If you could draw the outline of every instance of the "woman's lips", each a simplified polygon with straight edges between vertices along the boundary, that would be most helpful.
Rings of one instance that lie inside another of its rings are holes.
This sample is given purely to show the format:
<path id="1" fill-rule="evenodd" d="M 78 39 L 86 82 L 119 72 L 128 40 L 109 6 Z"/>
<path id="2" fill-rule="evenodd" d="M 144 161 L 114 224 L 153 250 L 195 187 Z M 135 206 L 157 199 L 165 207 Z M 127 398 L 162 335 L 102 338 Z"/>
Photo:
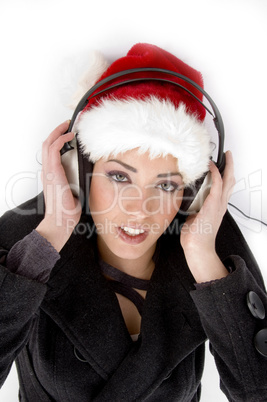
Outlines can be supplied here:
<path id="1" fill-rule="evenodd" d="M 120 239 L 128 244 L 132 244 L 133 245 L 142 243 L 147 237 L 149 233 L 147 230 L 142 230 L 138 229 L 133 231 L 132 230 L 128 231 L 125 230 L 121 227 L 117 227 L 118 235 Z"/>

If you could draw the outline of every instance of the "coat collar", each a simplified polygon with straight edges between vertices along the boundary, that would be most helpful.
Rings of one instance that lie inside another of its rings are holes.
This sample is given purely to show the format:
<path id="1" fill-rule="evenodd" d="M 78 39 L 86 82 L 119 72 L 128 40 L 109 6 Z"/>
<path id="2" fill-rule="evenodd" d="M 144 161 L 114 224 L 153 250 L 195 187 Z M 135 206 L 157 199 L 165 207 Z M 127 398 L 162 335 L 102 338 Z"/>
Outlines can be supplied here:
<path id="1" fill-rule="evenodd" d="M 96 261 L 92 239 L 87 239 L 83 236 L 73 235 L 68 244 L 63 250 L 61 259 L 55 268 L 48 284 L 48 289 L 42 308 L 57 324 L 63 331 L 79 352 L 107 383 L 96 400 L 115 400 L 118 396 L 117 392 L 123 381 L 125 389 L 133 389 L 132 384 L 136 384 L 134 400 L 151 386 L 155 381 L 169 372 L 183 359 L 206 339 L 196 308 L 190 295 L 190 291 L 194 289 L 194 280 L 186 264 L 183 252 L 178 240 L 174 248 L 169 239 L 161 241 L 161 249 L 151 281 L 144 306 L 141 327 L 141 336 L 137 342 L 133 343 L 125 325 L 116 296 L 109 287 L 108 283 L 101 273 Z"/>

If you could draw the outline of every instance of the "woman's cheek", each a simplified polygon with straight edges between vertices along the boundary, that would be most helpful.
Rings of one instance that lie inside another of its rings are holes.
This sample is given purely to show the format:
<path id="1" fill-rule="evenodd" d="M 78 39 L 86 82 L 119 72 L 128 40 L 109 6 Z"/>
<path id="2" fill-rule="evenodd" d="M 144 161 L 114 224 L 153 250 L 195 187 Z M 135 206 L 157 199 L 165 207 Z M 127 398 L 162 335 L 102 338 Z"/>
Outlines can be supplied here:
<path id="1" fill-rule="evenodd" d="M 90 209 L 92 214 L 106 214 L 112 211 L 116 204 L 117 196 L 117 190 L 115 185 L 106 180 L 100 178 L 96 178 L 92 183 L 90 190 L 90 195 L 89 199 Z"/>

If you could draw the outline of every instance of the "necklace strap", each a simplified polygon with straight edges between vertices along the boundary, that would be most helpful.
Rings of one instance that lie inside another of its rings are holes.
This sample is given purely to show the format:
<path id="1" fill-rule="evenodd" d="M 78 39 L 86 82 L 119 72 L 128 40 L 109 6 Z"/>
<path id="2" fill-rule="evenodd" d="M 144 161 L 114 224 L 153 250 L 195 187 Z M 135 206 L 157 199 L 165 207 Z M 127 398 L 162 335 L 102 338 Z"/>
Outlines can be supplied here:
<path id="1" fill-rule="evenodd" d="M 148 280 L 137 278 L 123 272 L 116 268 L 112 266 L 111 266 L 103 261 L 99 262 L 102 273 L 108 276 L 113 280 L 123 283 L 125 285 L 129 286 L 129 287 L 141 290 L 148 290 L 149 284 L 150 284 L 150 280 Z"/>
<path id="2" fill-rule="evenodd" d="M 134 289 L 120 282 L 115 281 L 111 280 L 113 281 L 110 281 L 110 285 L 114 292 L 120 294 L 125 297 L 129 299 L 136 307 L 140 315 L 142 316 L 143 307 L 144 303 L 144 298 Z"/>
<path id="3" fill-rule="evenodd" d="M 142 315 L 142 312 L 144 303 L 144 299 L 135 289 L 143 290 L 147 291 L 151 280 L 148 280 L 137 278 L 125 273 L 114 267 L 108 264 L 103 261 L 99 261 L 99 265 L 102 273 L 110 278 L 109 284 L 115 293 L 121 294 L 123 296 L 127 298 L 134 303 L 140 315 Z"/>

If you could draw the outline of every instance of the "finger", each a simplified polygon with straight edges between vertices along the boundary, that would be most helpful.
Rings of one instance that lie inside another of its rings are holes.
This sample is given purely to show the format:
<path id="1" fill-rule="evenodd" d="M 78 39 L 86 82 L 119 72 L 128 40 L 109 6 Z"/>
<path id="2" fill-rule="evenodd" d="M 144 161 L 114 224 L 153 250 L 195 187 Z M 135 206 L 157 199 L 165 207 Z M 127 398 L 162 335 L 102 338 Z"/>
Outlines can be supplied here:
<path id="1" fill-rule="evenodd" d="M 51 151 L 55 151 L 56 152 L 60 151 L 64 144 L 72 140 L 74 136 L 74 132 L 71 132 L 64 134 L 66 131 L 66 127 L 68 127 L 67 122 L 65 122 L 58 126 L 47 138 L 44 142 L 42 148 L 42 160 L 45 164 L 50 156 Z"/>
<path id="2" fill-rule="evenodd" d="M 68 128 L 69 128 L 70 120 L 68 120 L 62 123 L 54 129 L 44 142 L 44 144 L 47 148 L 48 147 L 58 138 L 63 134 L 67 132 Z"/>
<path id="3" fill-rule="evenodd" d="M 224 177 L 226 180 L 227 182 L 230 178 L 231 180 L 234 176 L 234 164 L 233 157 L 231 151 L 228 150 L 225 154 L 226 159 L 226 163 L 224 173 Z"/>
<path id="4" fill-rule="evenodd" d="M 75 134 L 72 132 L 68 132 L 68 133 L 61 135 L 52 142 L 49 147 L 49 150 L 54 150 L 60 151 L 63 145 L 67 142 L 72 140 Z"/>
<path id="5" fill-rule="evenodd" d="M 49 146 L 48 151 L 46 154 L 47 155 L 46 157 L 50 159 L 52 164 L 55 163 L 61 163 L 61 156 L 60 151 L 65 143 L 71 141 L 74 137 L 75 134 L 72 132 L 62 135 L 58 138 Z"/>
<path id="6" fill-rule="evenodd" d="M 226 197 L 227 201 L 228 201 L 233 191 L 235 183 L 234 169 L 234 165 L 232 153 L 228 150 L 225 155 L 226 157 L 226 164 L 223 179 L 223 195 Z"/>
<path id="7" fill-rule="evenodd" d="M 210 161 L 209 170 L 210 168 L 212 183 L 210 191 L 211 196 L 212 195 L 221 196 L 223 183 L 222 180 L 221 174 L 220 174 L 219 170 L 213 161 Z"/>

